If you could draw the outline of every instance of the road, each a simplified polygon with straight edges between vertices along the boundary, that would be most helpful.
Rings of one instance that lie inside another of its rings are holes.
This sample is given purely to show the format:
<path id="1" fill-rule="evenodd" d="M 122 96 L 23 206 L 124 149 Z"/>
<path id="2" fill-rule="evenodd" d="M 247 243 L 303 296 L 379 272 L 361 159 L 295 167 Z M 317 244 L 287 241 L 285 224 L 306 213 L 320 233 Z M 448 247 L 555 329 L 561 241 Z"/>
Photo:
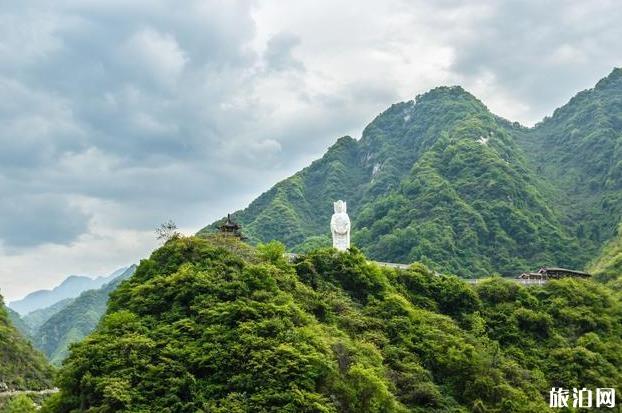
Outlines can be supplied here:
<path id="1" fill-rule="evenodd" d="M 34 390 L 14 390 L 4 391 L 0 392 L 0 398 L 5 397 L 10 397 L 15 396 L 20 394 L 31 395 L 41 395 L 57 393 L 60 390 L 57 388 L 52 388 L 54 389 Z"/>

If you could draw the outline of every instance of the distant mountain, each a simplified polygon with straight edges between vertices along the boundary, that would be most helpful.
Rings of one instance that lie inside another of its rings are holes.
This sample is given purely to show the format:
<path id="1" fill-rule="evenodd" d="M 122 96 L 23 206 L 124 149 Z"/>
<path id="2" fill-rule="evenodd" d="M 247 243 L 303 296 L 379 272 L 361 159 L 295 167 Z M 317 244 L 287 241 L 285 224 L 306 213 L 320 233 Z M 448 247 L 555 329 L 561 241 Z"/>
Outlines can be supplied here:
<path id="1" fill-rule="evenodd" d="M 22 318 L 18 313 L 8 307 L 5 306 L 9 319 L 12 325 L 26 338 L 30 338 L 31 332 L 32 334 L 32 329 L 28 325 Z"/>
<path id="2" fill-rule="evenodd" d="M 16 315 L 10 316 L 0 295 L 0 387 L 4 388 L 5 386 L 11 389 L 43 389 L 52 387 L 53 371 L 41 353 L 34 349 L 30 343 L 23 337 L 13 325 L 11 320 Z"/>
<path id="3" fill-rule="evenodd" d="M 76 298 L 66 298 L 51 305 L 51 306 L 40 309 L 35 310 L 22 317 L 21 318 L 25 324 L 29 329 L 31 333 L 36 332 L 47 320 L 60 311 L 64 308 L 71 304 Z"/>
<path id="4" fill-rule="evenodd" d="M 116 277 L 97 289 L 87 290 L 74 299 L 65 300 L 47 309 L 49 317 L 40 324 L 38 328 L 33 328 L 31 336 L 33 340 L 33 344 L 44 353 L 53 364 L 59 365 L 66 356 L 70 344 L 81 340 L 93 330 L 106 310 L 109 294 L 124 280 L 132 276 L 136 269 L 136 265 L 132 265 L 120 273 L 116 272 Z M 34 312 L 25 317 L 25 320 L 36 314 L 35 320 L 40 321 L 39 312 Z"/>
<path id="5" fill-rule="evenodd" d="M 45 308 L 53 305 L 62 300 L 76 297 L 81 293 L 86 290 L 99 288 L 127 270 L 127 266 L 119 269 L 107 276 L 102 276 L 95 278 L 91 278 L 87 276 L 76 275 L 72 275 L 68 277 L 58 286 L 50 290 L 39 290 L 29 294 L 21 300 L 17 300 L 9 303 L 9 307 L 16 311 L 22 315 L 26 315 L 36 310 Z"/>
<path id="6" fill-rule="evenodd" d="M 492 273 L 512 275 L 545 265 L 584 268 L 613 235 L 622 215 L 622 69 L 616 69 L 593 89 L 582 92 L 535 127 L 527 128 L 494 115 L 480 101 L 460 87 L 439 87 L 419 96 L 413 101 L 394 104 L 369 124 L 358 141 L 349 137 L 340 138 L 323 157 L 289 178 L 278 183 L 232 217 L 243 225 L 243 232 L 254 243 L 280 239 L 292 252 L 303 252 L 317 246 L 330 245 L 329 223 L 333 200 L 347 200 L 353 228 L 353 243 L 376 260 L 408 263 L 416 261 L 464 276 L 481 276 Z M 199 234 L 213 232 L 222 221 L 218 221 L 201 230 Z"/>

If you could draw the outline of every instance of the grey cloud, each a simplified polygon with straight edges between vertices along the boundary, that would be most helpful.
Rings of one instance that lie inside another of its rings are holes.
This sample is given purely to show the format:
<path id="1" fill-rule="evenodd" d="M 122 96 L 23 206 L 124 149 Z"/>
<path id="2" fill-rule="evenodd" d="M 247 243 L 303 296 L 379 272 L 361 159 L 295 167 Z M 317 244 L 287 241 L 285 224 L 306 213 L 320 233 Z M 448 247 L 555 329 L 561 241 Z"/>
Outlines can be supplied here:
<path id="1" fill-rule="evenodd" d="M 293 56 L 293 49 L 300 44 L 300 38 L 292 33 L 282 32 L 271 37 L 267 44 L 267 47 L 264 53 L 264 57 L 266 61 L 269 70 L 304 70 L 304 64 Z"/>
<path id="2" fill-rule="evenodd" d="M 564 103 L 577 91 L 590 87 L 600 78 L 609 73 L 613 67 L 622 63 L 621 57 L 612 51 L 619 49 L 619 40 L 622 36 L 622 9 L 616 6 L 616 2 L 606 1 L 587 2 L 579 0 L 552 2 L 516 0 L 518 1 L 484 2 L 486 9 L 480 13 L 474 13 L 464 28 L 456 31 L 462 35 L 451 39 L 456 53 L 451 70 L 467 82 L 474 83 L 485 77 L 491 77 L 496 87 L 504 93 L 529 106 L 531 120 L 538 120 L 542 113 L 551 113 L 554 108 Z"/>
<path id="3" fill-rule="evenodd" d="M 33 246 L 45 243 L 70 243 L 87 230 L 89 216 L 78 208 L 70 204 L 66 198 L 57 196 L 45 195 L 30 195 L 3 197 L 0 201 L 0 244 L 4 244 L 8 253 L 15 248 Z"/>
<path id="4" fill-rule="evenodd" d="M 69 243 L 81 233 L 88 231 L 88 217 L 75 208 L 61 206 L 86 198 L 91 200 L 88 207 L 96 209 L 92 201 L 132 204 L 132 199 L 160 203 L 162 210 L 172 210 L 181 203 L 216 196 L 223 179 L 241 180 L 242 176 L 228 176 L 221 166 L 235 160 L 235 152 L 228 158 L 218 158 L 231 140 L 243 135 L 254 119 L 248 108 L 252 104 L 246 96 L 255 81 L 248 69 L 260 58 L 247 46 L 255 32 L 250 2 L 192 1 L 180 8 L 176 2 L 158 1 L 130 6 L 120 2 L 91 2 L 59 1 L 52 9 L 37 1 L 2 5 L 0 9 L 0 34 L 0 91 L 4 98 L 0 105 L 0 180 L 11 184 L 1 199 L 0 238 L 6 247 L 25 247 L 43 243 Z M 44 205 L 49 205 L 49 219 L 43 219 Z M 40 193 L 55 194 L 52 198 L 41 200 Z M 244 184 L 239 190 L 249 190 Z"/>
<path id="5" fill-rule="evenodd" d="M 26 2 L 4 2 L 0 8 L 0 191 L 0 238 L 5 247 L 24 248 L 43 243 L 68 244 L 95 225 L 142 231 L 170 217 L 182 225 L 198 226 L 244 204 L 232 204 L 232 199 L 244 203 L 325 150 L 339 136 L 358 133 L 375 115 L 405 95 L 411 97 L 426 90 L 400 90 L 409 71 L 392 72 L 393 54 L 411 50 L 401 47 L 414 39 L 451 48 L 453 59 L 450 68 L 453 78 L 474 84 L 490 73 L 498 90 L 530 105 L 531 114 L 550 112 L 554 103 L 609 72 L 619 32 L 620 11 L 603 3 L 584 7 L 577 0 L 544 7 L 540 3 L 448 1 L 420 3 L 403 2 L 399 7 L 386 7 L 400 16 L 376 16 L 364 10 L 383 10 L 378 3 L 361 4 L 356 11 L 339 9 L 353 21 L 348 28 L 372 27 L 373 31 L 360 30 L 361 41 L 343 35 L 340 15 L 326 16 L 327 22 L 310 22 L 306 37 L 288 25 L 263 28 L 263 43 L 256 45 L 259 31 L 255 12 L 262 2 L 248 1 L 225 2 L 201 0 L 180 3 L 164 0 L 104 1 L 59 0 L 49 7 L 49 1 L 35 0 Z M 357 63 L 360 73 L 344 73 L 337 70 L 343 54 Z M 308 36 L 319 31 L 335 36 L 339 51 Z M 378 28 L 381 21 L 401 23 L 394 38 Z M 376 66 L 367 70 L 369 55 L 377 56 Z M 404 55 L 404 60 L 416 61 L 419 56 Z M 42 219 L 47 204 L 50 219 Z"/>

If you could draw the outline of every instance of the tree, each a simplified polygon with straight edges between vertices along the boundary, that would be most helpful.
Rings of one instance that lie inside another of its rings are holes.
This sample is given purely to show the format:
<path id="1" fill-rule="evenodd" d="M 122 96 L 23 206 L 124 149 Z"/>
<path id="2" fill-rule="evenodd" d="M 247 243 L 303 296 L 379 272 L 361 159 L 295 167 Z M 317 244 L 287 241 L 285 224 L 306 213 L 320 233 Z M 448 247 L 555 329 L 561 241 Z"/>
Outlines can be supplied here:
<path id="1" fill-rule="evenodd" d="M 176 225 L 172 220 L 168 220 L 168 221 L 159 225 L 155 230 L 158 240 L 165 242 L 174 238 L 178 238 L 181 234 L 176 230 L 178 229 Z"/>
<path id="2" fill-rule="evenodd" d="M 5 406 L 0 409 L 0 413 L 33 413 L 37 411 L 36 407 L 32 400 L 27 396 L 23 394 L 20 394 L 10 400 Z"/>

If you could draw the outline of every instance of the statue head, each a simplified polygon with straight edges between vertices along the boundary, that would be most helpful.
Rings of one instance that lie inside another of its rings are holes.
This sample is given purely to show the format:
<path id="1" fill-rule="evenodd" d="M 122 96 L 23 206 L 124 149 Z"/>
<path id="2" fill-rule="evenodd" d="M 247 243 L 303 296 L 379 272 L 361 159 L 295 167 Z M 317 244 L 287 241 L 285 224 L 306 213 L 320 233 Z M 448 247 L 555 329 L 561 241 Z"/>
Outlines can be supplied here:
<path id="1" fill-rule="evenodd" d="M 346 203 L 345 201 L 339 200 L 335 202 L 334 203 L 334 212 L 337 213 L 346 213 L 346 207 L 347 209 Z"/>

